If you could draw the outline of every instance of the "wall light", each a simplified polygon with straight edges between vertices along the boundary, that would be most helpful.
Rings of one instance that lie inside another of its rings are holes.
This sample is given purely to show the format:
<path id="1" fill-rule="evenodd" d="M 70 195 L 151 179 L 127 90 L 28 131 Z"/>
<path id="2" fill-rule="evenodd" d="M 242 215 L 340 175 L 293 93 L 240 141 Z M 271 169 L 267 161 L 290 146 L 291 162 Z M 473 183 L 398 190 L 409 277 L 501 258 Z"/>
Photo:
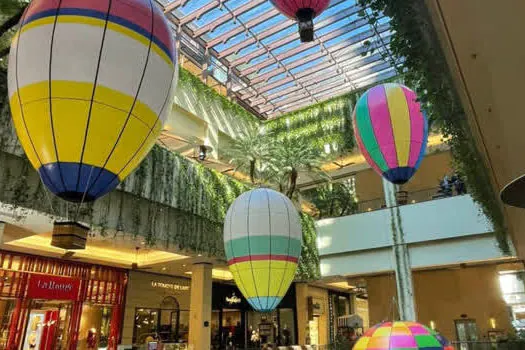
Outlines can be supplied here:
<path id="1" fill-rule="evenodd" d="M 490 325 L 492 329 L 496 329 L 496 322 L 495 317 L 494 319 L 493 317 L 489 319 Z"/>
<path id="2" fill-rule="evenodd" d="M 430 323 L 430 328 L 433 330 L 437 329 L 436 328 L 435 322 L 431 320 Z"/>

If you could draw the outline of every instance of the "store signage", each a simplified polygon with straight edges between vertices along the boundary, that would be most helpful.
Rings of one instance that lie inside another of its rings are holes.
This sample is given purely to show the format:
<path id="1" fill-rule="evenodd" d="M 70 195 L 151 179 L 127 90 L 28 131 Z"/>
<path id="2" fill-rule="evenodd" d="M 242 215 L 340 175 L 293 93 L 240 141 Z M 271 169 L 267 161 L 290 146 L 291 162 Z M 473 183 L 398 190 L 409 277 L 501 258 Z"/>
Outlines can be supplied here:
<path id="1" fill-rule="evenodd" d="M 313 316 L 319 316 L 323 314 L 324 312 L 324 306 L 323 308 L 324 303 L 323 299 L 318 298 L 314 297 L 308 297 L 308 310 L 310 315 L 310 319 Z"/>
<path id="2" fill-rule="evenodd" d="M 241 301 L 241 299 L 234 294 L 233 292 L 231 297 L 226 297 L 226 302 L 231 305 L 235 304 L 239 304 Z"/>
<path id="3" fill-rule="evenodd" d="M 152 281 L 151 283 L 152 287 L 157 288 L 167 289 L 175 291 L 189 291 L 190 287 L 189 285 L 183 285 L 171 283 L 167 283 L 156 281 Z"/>
<path id="4" fill-rule="evenodd" d="M 70 300 L 77 300 L 78 298 L 80 284 L 80 280 L 71 278 L 45 275 L 31 275 L 29 281 L 27 294 L 27 298 L 36 299 Z"/>

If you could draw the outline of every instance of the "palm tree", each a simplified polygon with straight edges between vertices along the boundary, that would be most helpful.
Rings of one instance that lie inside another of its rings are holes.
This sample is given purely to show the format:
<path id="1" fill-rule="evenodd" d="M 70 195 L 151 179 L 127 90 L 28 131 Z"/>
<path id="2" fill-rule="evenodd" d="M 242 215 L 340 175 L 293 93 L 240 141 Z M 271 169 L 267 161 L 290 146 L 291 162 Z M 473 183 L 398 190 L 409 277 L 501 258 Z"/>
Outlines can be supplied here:
<path id="1" fill-rule="evenodd" d="M 230 163 L 236 165 L 236 170 L 240 170 L 248 172 L 252 183 L 255 184 L 257 175 L 264 169 L 272 154 L 274 142 L 269 135 L 261 133 L 258 128 L 252 128 L 244 132 L 242 136 L 232 141 L 230 146 L 225 153 L 230 159 Z"/>
<path id="2" fill-rule="evenodd" d="M 321 168 L 322 164 L 326 157 L 318 148 L 300 140 L 295 138 L 292 139 L 286 138 L 277 143 L 272 157 L 270 161 L 272 170 L 278 175 L 278 182 L 280 190 L 290 198 L 292 198 L 297 188 L 297 181 L 300 173 L 306 173 L 326 179 L 330 178 Z"/>
<path id="3" fill-rule="evenodd" d="M 311 202 L 312 202 L 319 211 L 319 218 L 334 217 L 349 215 L 353 213 L 357 210 L 357 201 L 355 189 L 355 179 L 351 178 L 339 183 L 328 183 L 315 188 L 307 190 L 301 193 Z"/>

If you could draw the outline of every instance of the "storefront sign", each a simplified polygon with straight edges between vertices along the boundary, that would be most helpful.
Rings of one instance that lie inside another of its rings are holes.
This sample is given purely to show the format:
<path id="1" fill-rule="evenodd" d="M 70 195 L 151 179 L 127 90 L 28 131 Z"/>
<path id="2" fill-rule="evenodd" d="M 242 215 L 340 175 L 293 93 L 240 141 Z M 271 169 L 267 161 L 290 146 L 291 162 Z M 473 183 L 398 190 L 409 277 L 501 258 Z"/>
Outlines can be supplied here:
<path id="1" fill-rule="evenodd" d="M 27 298 L 36 299 L 70 300 L 77 300 L 79 292 L 80 280 L 71 278 L 45 275 L 31 275 L 29 282 L 27 293 Z"/>
<path id="2" fill-rule="evenodd" d="M 190 287 L 189 285 L 183 285 L 170 283 L 166 283 L 157 281 L 152 281 L 151 283 L 152 287 L 157 288 L 169 289 L 175 291 L 189 291 Z"/>
<path id="3" fill-rule="evenodd" d="M 314 297 L 308 297 L 308 302 L 309 312 L 310 316 L 319 316 L 323 314 L 324 312 L 324 306 L 323 308 L 324 303 L 323 299 L 318 298 Z"/>
<path id="4" fill-rule="evenodd" d="M 234 294 L 236 293 L 232 293 L 232 296 L 228 297 L 226 297 L 226 302 L 231 305 L 235 304 L 239 304 L 241 301 L 241 299 Z"/>

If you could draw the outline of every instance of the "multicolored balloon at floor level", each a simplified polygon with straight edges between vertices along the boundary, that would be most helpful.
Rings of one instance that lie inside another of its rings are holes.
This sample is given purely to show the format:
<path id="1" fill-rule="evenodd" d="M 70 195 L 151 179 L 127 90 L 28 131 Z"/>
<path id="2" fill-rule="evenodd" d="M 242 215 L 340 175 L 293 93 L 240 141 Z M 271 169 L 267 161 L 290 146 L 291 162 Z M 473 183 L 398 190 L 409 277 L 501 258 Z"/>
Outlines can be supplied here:
<path id="1" fill-rule="evenodd" d="M 229 208 L 224 225 L 224 244 L 229 267 L 237 286 L 250 304 L 257 311 L 268 312 L 275 309 L 287 291 L 294 278 L 301 250 L 302 240 L 301 221 L 297 211 L 290 200 L 280 193 L 270 189 L 261 188 L 246 192 L 237 198 Z"/>
<path id="2" fill-rule="evenodd" d="M 20 141 L 31 163 L 38 171 L 44 184 L 55 194 L 68 201 L 91 201 L 113 190 L 145 157 L 153 145 L 171 108 L 174 79 L 177 68 L 177 58 L 170 28 L 162 12 L 153 0 L 33 0 L 22 17 L 19 30 L 13 39 L 9 59 L 9 97 L 14 124 Z"/>
<path id="3" fill-rule="evenodd" d="M 354 346 L 352 350 L 408 350 L 412 349 L 427 350 L 455 350 L 446 339 L 433 330 L 419 323 L 404 321 L 397 321 L 395 322 L 387 322 L 381 323 L 367 330 Z"/>
<path id="4" fill-rule="evenodd" d="M 314 28 L 313 19 L 321 14 L 330 4 L 330 0 L 270 0 L 278 10 L 289 18 L 296 19 L 299 23 L 299 33 L 302 42 L 310 42 L 314 40 Z"/>
<path id="5" fill-rule="evenodd" d="M 388 83 L 375 86 L 361 96 L 356 105 L 353 116 L 354 129 L 358 147 L 372 168 L 389 181 L 395 184 L 404 184 L 412 177 L 418 168 L 424 156 L 428 137 L 428 122 L 422 111 L 416 95 L 412 90 L 400 84 Z"/>

